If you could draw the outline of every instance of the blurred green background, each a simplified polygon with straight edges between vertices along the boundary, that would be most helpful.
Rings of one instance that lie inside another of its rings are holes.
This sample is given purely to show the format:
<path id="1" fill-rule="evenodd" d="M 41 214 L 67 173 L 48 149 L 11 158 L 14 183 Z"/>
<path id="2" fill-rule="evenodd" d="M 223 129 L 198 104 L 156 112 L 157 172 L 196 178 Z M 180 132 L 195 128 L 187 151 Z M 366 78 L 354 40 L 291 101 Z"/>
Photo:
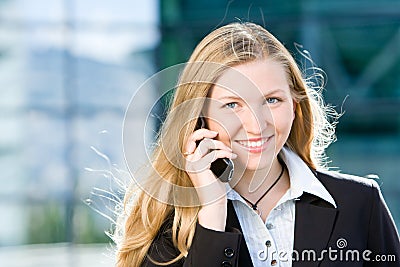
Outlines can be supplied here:
<path id="1" fill-rule="evenodd" d="M 163 68 L 186 61 L 198 41 L 216 27 L 235 21 L 251 21 L 263 25 L 283 42 L 304 68 L 311 67 L 294 45 L 299 44 L 310 53 L 314 63 L 327 73 L 325 100 L 344 113 L 337 128 L 338 141 L 329 148 L 330 166 L 337 170 L 362 176 L 373 174 L 379 175 L 379 183 L 398 227 L 400 223 L 400 87 L 400 1 L 390 0 L 377 1 L 367 0 L 288 0 L 284 1 L 168 0 L 133 1 L 123 0 L 0 0 L 0 248 L 0 266 L 112 266 L 109 249 L 110 240 L 104 232 L 113 227 L 107 216 L 112 216 L 113 201 L 121 196 L 113 177 L 123 178 L 125 168 L 122 143 L 122 127 L 125 111 L 132 96 L 146 79 Z M 143 137 L 140 128 L 132 138 L 137 145 L 143 145 Z M 143 101 L 153 102 L 158 89 L 154 88 Z M 145 110 L 137 113 L 137 120 L 144 120 L 147 115 Z M 145 155 L 138 155 L 139 162 Z M 88 206 L 87 198 L 93 199 Z M 155 129 L 158 122 L 154 117 Z"/>

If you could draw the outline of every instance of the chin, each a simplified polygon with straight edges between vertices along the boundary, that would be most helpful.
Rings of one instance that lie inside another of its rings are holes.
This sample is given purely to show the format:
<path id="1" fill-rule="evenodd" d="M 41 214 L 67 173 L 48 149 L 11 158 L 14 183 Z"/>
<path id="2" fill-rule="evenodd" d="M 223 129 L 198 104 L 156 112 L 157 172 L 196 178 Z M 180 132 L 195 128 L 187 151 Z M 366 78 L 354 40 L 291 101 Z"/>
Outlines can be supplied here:
<path id="1" fill-rule="evenodd" d="M 239 160 L 241 161 L 236 163 L 243 167 L 243 169 L 251 171 L 255 171 L 265 169 L 269 169 L 271 166 L 272 162 L 270 156 L 269 158 L 261 159 L 250 159 L 247 161 L 243 160 Z"/>
<path id="2" fill-rule="evenodd" d="M 255 171 L 260 170 L 269 169 L 271 168 L 271 164 L 261 163 L 259 164 L 250 164 L 245 168 L 248 170 Z"/>

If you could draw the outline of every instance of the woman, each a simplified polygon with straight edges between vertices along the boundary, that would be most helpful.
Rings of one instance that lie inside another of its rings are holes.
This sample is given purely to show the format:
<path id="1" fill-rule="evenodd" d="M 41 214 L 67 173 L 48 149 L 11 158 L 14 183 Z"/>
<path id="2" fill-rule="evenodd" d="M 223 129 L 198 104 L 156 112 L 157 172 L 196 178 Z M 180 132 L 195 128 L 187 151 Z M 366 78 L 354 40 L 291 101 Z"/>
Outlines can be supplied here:
<path id="1" fill-rule="evenodd" d="M 332 110 L 324 106 L 319 93 L 302 75 L 292 56 L 276 38 L 260 26 L 250 23 L 233 23 L 217 29 L 204 38 L 196 48 L 182 74 L 167 118 L 162 128 L 158 146 L 154 152 L 146 183 L 139 192 L 133 187 L 126 194 L 127 214 L 121 216 L 123 222 L 117 256 L 118 266 L 271 266 L 400 266 L 400 247 L 398 233 L 375 181 L 362 178 L 324 171 L 324 150 L 334 139 L 334 125 L 329 123 L 328 114 L 335 115 Z M 211 169 L 212 162 L 222 158 L 232 159 L 234 166 L 233 179 L 228 183 L 224 183 L 216 177 Z M 390 262 L 377 262 L 379 255 L 393 255 Z"/>

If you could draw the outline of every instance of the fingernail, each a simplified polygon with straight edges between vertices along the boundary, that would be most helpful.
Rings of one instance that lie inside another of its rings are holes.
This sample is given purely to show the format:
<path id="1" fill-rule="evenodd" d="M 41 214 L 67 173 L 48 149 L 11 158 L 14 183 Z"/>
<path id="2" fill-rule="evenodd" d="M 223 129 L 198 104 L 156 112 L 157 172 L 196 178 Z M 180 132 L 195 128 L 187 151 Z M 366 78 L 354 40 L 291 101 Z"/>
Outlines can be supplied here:
<path id="1" fill-rule="evenodd" d="M 214 131 L 210 131 L 215 135 L 219 134 L 217 133 L 219 132 Z"/>
<path id="2" fill-rule="evenodd" d="M 237 158 L 237 154 L 233 153 L 232 154 L 232 159 L 236 159 Z"/>

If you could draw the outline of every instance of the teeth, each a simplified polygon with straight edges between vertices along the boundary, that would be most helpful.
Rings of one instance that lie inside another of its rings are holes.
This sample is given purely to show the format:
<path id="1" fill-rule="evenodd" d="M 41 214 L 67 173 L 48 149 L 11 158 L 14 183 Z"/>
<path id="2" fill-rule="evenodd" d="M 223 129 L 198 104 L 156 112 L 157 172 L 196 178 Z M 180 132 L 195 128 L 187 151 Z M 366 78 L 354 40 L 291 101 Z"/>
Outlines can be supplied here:
<path id="1" fill-rule="evenodd" d="M 242 145 L 248 147 L 254 148 L 257 147 L 261 147 L 267 140 L 266 138 L 265 140 L 257 141 L 258 142 L 250 141 L 237 141 Z"/>

